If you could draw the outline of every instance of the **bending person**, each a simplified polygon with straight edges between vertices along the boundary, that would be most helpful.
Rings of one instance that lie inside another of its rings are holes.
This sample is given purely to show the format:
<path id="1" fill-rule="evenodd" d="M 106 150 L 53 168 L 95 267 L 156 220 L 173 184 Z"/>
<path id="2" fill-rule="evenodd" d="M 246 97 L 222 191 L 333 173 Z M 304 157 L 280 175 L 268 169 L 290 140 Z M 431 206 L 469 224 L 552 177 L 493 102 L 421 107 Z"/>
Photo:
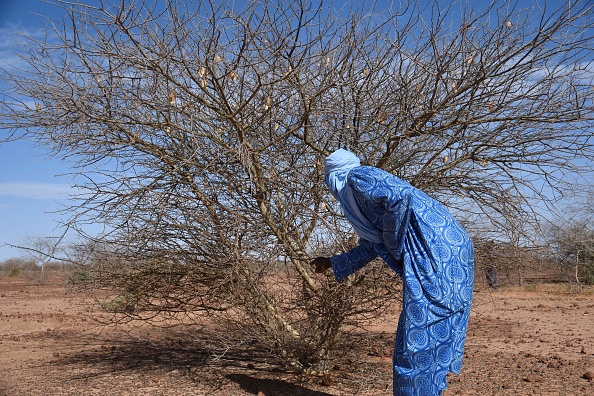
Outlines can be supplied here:
<path id="1" fill-rule="evenodd" d="M 403 308 L 398 322 L 393 360 L 394 377 L 393 382 L 394 395 L 435 396 L 447 387 L 447 372 L 460 373 L 474 283 L 474 254 L 472 242 L 465 231 L 442 205 L 418 189 L 387 172 L 377 168 L 360 165 L 359 159 L 351 152 L 340 149 L 326 158 L 324 170 L 326 183 L 334 197 L 339 201 L 345 215 L 360 238 L 359 245 L 348 252 L 328 258 L 320 256 L 311 262 L 319 273 L 332 267 L 336 280 L 341 280 L 360 269 L 379 255 L 403 280 Z"/>

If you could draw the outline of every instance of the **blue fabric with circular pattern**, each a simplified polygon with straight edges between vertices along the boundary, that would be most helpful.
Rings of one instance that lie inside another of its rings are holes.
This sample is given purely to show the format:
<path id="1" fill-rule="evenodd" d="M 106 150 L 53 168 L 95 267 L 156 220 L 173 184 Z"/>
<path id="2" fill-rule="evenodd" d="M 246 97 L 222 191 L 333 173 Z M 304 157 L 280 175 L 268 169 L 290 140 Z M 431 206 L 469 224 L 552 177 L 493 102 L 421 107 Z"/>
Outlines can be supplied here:
<path id="1" fill-rule="evenodd" d="M 374 167 L 360 166 L 350 170 L 347 177 L 347 184 L 352 190 L 361 211 L 382 233 L 383 242 L 372 242 L 361 238 L 359 245 L 350 251 L 331 258 L 334 274 L 338 280 L 343 279 L 361 268 L 379 255 L 403 278 L 403 308 L 398 325 L 393 359 L 394 373 L 394 396 L 436 396 L 447 387 L 446 376 L 448 372 L 460 373 L 472 298 L 474 278 L 474 252 L 472 243 L 468 235 L 444 206 L 408 183 L 385 171 Z"/>

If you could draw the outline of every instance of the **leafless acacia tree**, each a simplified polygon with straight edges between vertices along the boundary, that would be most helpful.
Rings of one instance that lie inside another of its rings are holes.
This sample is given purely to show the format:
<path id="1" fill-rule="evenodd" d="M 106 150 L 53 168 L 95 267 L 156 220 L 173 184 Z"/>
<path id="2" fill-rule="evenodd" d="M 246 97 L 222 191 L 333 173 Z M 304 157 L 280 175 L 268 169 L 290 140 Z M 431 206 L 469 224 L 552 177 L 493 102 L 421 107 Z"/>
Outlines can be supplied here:
<path id="1" fill-rule="evenodd" d="M 591 220 L 585 223 L 575 219 L 558 224 L 550 229 L 550 241 L 556 252 L 560 260 L 563 267 L 573 269 L 573 278 L 576 283 L 594 284 L 594 232 L 591 226 Z"/>
<path id="2" fill-rule="evenodd" d="M 20 55 L 28 67 L 5 70 L 0 125 L 10 133 L 5 140 L 29 137 L 72 164 L 77 181 L 85 192 L 73 202 L 71 221 L 67 224 L 86 238 L 86 254 L 95 284 L 120 291 L 110 308 L 126 318 L 177 317 L 200 311 L 253 321 L 257 327 L 242 326 L 298 367 L 324 370 L 344 325 L 375 313 L 396 295 L 385 285 L 394 279 L 372 265 L 365 276 L 336 285 L 326 276 L 313 276 L 308 264 L 311 256 L 347 248 L 349 229 L 323 184 L 322 158 L 337 147 L 351 148 L 369 164 L 385 168 L 476 220 L 480 218 L 503 230 L 532 217 L 533 199 L 552 199 L 547 190 L 565 192 L 563 174 L 592 159 L 592 10 L 586 0 L 561 7 L 521 9 L 517 4 L 502 1 L 474 8 L 463 2 L 410 2 L 402 7 L 319 3 L 307 1 L 256 0 L 234 7 L 218 1 L 188 2 L 171 0 L 159 5 L 142 1 L 97 7 L 60 2 L 69 18 L 52 22 L 45 40 L 33 41 Z M 105 223 L 107 232 L 98 236 L 84 234 L 86 223 Z"/>
<path id="3" fill-rule="evenodd" d="M 562 269 L 570 269 L 576 283 L 582 283 L 590 285 L 594 284 L 594 200 L 594 191 L 590 185 L 590 190 L 583 200 L 577 200 L 563 210 L 547 227 L 547 242 L 558 260 Z"/>

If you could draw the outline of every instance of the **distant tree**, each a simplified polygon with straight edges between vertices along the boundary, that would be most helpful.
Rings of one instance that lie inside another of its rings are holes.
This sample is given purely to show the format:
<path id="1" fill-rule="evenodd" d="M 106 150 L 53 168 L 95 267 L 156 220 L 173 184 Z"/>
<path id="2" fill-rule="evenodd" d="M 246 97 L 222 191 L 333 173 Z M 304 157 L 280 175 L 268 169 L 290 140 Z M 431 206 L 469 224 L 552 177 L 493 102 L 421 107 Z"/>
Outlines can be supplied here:
<path id="1" fill-rule="evenodd" d="M 29 138 L 72 165 L 76 182 L 86 193 L 73 200 L 70 226 L 86 241 L 81 260 L 91 262 L 93 285 L 117 290 L 120 296 L 110 308 L 127 318 L 172 317 L 187 318 L 200 309 L 226 319 L 236 319 L 244 332 L 266 342 L 290 363 L 302 369 L 326 370 L 344 325 L 378 314 L 397 295 L 385 284 L 395 279 L 375 265 L 360 277 L 336 286 L 330 277 L 314 276 L 308 265 L 311 256 L 349 247 L 351 231 L 323 183 L 323 158 L 333 150 L 345 146 L 360 155 L 367 164 L 377 165 L 411 182 L 475 222 L 486 221 L 502 230 L 535 220 L 535 201 L 553 199 L 548 190 L 565 191 L 563 172 L 580 172 L 580 164 L 592 159 L 593 96 L 592 83 L 592 7 L 587 0 L 559 6 L 521 8 L 517 3 L 498 1 L 474 7 L 464 2 L 403 2 L 384 7 L 327 2 L 258 0 L 245 2 L 126 1 L 92 6 L 57 0 L 69 17 L 52 21 L 43 41 L 32 39 L 17 54 L 27 67 L 4 69 L 0 125 L 8 133 L 3 140 Z M 105 223 L 107 232 L 97 236 L 85 234 L 85 223 Z"/>
<path id="2" fill-rule="evenodd" d="M 547 227 L 547 234 L 549 243 L 554 253 L 564 267 L 573 268 L 574 279 L 578 283 L 582 282 L 589 285 L 594 284 L 594 200 L 594 189 L 585 200 L 577 202 L 565 208 L 559 217 Z"/>
<path id="3" fill-rule="evenodd" d="M 594 284 L 594 229 L 592 229 L 592 222 L 586 223 L 578 221 L 572 221 L 558 226 L 551 227 L 552 234 L 551 237 L 555 247 L 555 250 L 562 262 L 565 266 L 574 268 L 574 277 L 577 283 L 583 282 L 590 285 Z"/>
<path id="4" fill-rule="evenodd" d="M 56 258 L 61 256 L 61 252 L 64 248 L 60 242 L 63 238 L 47 237 L 29 237 L 26 245 L 22 247 L 30 261 L 36 265 L 40 270 L 40 277 L 39 282 L 45 285 L 47 276 L 46 271 L 51 265 L 53 260 L 55 264 Z"/>

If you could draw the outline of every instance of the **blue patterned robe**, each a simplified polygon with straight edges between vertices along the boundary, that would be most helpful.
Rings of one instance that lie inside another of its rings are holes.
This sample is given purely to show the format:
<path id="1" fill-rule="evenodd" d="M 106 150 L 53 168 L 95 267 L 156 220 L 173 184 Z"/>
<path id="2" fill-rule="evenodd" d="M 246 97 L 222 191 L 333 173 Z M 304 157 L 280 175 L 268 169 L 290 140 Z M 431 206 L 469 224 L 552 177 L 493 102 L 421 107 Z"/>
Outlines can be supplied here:
<path id="1" fill-rule="evenodd" d="M 447 387 L 446 376 L 448 372 L 460 373 L 473 290 L 474 255 L 472 242 L 464 230 L 441 204 L 414 187 L 389 173 L 374 167 L 359 166 L 349 170 L 346 180 L 362 213 L 382 234 L 383 242 L 374 242 L 362 239 L 356 248 L 331 258 L 334 274 L 337 280 L 341 280 L 364 266 L 379 255 L 403 280 L 403 308 L 398 324 L 393 361 L 394 373 L 394 395 L 435 396 Z"/>

